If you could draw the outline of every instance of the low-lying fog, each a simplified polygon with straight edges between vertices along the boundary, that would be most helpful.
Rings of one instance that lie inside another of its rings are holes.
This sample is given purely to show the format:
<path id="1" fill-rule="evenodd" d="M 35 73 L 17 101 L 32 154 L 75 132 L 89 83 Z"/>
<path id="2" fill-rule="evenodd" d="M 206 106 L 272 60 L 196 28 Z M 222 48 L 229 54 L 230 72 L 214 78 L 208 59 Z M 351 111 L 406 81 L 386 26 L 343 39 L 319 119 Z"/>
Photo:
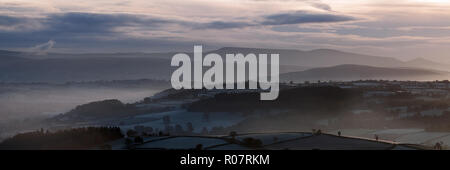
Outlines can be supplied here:
<path id="1" fill-rule="evenodd" d="M 12 84 L 4 83 L 0 83 L 0 141 L 5 138 L 24 131 L 35 130 L 43 126 L 42 120 L 46 119 L 58 114 L 64 113 L 72 109 L 81 104 L 108 99 L 118 99 L 124 103 L 131 103 L 136 102 L 150 96 L 167 88 L 166 82 L 162 81 L 146 80 L 122 80 L 120 81 L 92 82 L 58 84 L 34 83 L 28 83 L 24 84 L 20 83 Z"/>
<path id="2" fill-rule="evenodd" d="M 150 96 L 162 90 L 163 89 L 141 88 L 115 88 L 93 87 L 63 87 L 59 88 L 47 87 L 37 87 L 29 86 L 31 87 L 22 88 L 4 89 L 0 91 L 0 121 L 4 122 L 11 119 L 20 119 L 55 115 L 68 111 L 81 104 L 85 104 L 93 101 L 97 101 L 107 99 L 118 99 L 125 103 L 130 103 L 138 101 Z"/>

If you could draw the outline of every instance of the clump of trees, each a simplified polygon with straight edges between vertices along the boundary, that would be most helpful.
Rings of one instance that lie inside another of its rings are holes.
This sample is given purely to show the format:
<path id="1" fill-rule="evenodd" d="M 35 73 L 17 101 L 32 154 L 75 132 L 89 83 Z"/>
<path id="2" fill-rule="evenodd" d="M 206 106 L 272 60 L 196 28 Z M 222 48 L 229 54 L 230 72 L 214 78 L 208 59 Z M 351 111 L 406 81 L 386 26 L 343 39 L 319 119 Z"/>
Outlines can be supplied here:
<path id="1" fill-rule="evenodd" d="M 100 147 L 105 146 L 105 143 L 114 140 L 119 139 L 124 137 L 119 127 L 85 127 L 81 128 L 76 128 L 56 131 L 54 132 L 45 131 L 42 129 L 37 131 L 18 134 L 10 138 L 5 140 L 0 144 L 0 148 L 5 149 L 86 149 L 96 147 Z"/>
<path id="2" fill-rule="evenodd" d="M 257 147 L 262 147 L 262 142 L 261 140 L 249 137 L 248 138 L 244 138 L 242 142 L 243 145 L 248 147 L 259 148 Z"/>
<path id="3" fill-rule="evenodd" d="M 76 108 L 67 113 L 68 114 L 75 114 L 81 116 L 103 117 L 108 116 L 116 116 L 129 112 L 135 112 L 136 110 L 134 105 L 126 104 L 125 104 L 120 101 L 116 99 L 111 99 L 113 100 L 106 100 L 93 102 L 86 104 L 77 106 Z"/>
<path id="4" fill-rule="evenodd" d="M 146 113 L 150 113 L 166 111 L 172 109 L 169 107 L 165 107 L 145 109 L 138 109 L 135 104 L 129 104 L 123 103 L 116 99 L 111 99 L 109 100 L 97 101 L 85 104 L 79 105 L 75 108 L 66 113 L 57 116 L 53 118 L 49 119 L 49 121 L 83 121 L 89 119 L 97 119 L 117 117 L 121 117 L 134 115 Z M 121 122 L 122 126 L 125 122 Z"/>
<path id="5" fill-rule="evenodd" d="M 218 94 L 214 97 L 198 101 L 191 104 L 186 108 L 190 111 L 210 113 L 211 112 L 229 112 L 252 113 L 256 110 L 271 110 L 288 109 L 305 112 L 314 111 L 320 111 L 324 113 L 334 113 L 346 109 L 350 106 L 354 106 L 358 104 L 362 104 L 362 92 L 357 90 L 347 89 L 342 89 L 338 87 L 328 86 L 321 87 L 299 87 L 280 91 L 280 94 L 276 101 L 260 101 L 260 93 L 224 93 Z"/>

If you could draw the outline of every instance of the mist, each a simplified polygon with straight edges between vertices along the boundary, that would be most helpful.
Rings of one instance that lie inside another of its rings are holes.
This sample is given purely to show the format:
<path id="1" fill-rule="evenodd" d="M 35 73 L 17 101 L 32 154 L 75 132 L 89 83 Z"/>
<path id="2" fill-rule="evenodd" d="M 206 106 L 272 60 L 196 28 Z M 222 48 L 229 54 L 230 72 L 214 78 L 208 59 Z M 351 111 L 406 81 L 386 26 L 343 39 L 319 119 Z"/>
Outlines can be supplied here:
<path id="1" fill-rule="evenodd" d="M 131 103 L 152 95 L 159 91 L 150 89 L 105 89 L 62 89 L 30 90 L 8 93 L 0 95 L 0 116 L 2 120 L 13 119 L 37 116 L 51 116 L 68 111 L 78 105 L 100 100 L 109 99 L 117 99 L 125 103 Z"/>
<path id="2" fill-rule="evenodd" d="M 48 117 L 63 113 L 68 111 L 79 105 L 95 101 L 110 99 L 117 99 L 125 103 L 133 103 L 150 96 L 166 88 L 165 83 L 151 80 L 132 80 L 130 81 L 92 82 L 86 83 L 47 84 L 46 83 L 16 84 L 0 84 L 0 122 L 2 122 L 13 119 L 20 119 L 38 117 Z"/>

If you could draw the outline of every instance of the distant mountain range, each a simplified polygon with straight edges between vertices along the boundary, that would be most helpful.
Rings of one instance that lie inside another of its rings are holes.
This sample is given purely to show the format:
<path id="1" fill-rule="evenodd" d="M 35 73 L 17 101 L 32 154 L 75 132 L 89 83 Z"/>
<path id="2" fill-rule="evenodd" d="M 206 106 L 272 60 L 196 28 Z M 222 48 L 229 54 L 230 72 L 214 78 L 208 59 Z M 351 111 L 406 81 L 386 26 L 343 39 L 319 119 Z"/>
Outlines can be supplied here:
<path id="1" fill-rule="evenodd" d="M 319 49 L 308 51 L 295 50 L 283 49 L 268 49 L 246 48 L 225 47 L 211 52 L 217 53 L 223 55 L 226 53 L 241 53 L 245 54 L 252 53 L 271 53 L 280 54 L 280 65 L 291 65 L 307 67 L 312 68 L 323 67 L 327 67 L 346 64 L 361 65 L 373 66 L 380 67 L 404 67 L 419 68 L 434 69 L 439 70 L 450 71 L 450 67 L 449 65 L 437 63 L 432 61 L 421 58 L 405 62 L 394 58 L 386 57 L 375 56 L 360 54 L 345 52 L 329 49 Z"/>
<path id="2" fill-rule="evenodd" d="M 0 50 L 0 82 L 56 82 L 79 81 L 113 80 L 134 79 L 169 79 L 172 72 L 175 68 L 170 66 L 170 59 L 176 52 L 164 53 L 108 53 L 74 54 L 52 53 L 45 55 L 37 55 L 32 53 Z M 271 54 L 273 53 L 280 54 L 280 73 L 296 72 L 294 73 L 285 75 L 299 74 L 297 72 L 315 68 L 336 66 L 337 65 L 362 65 L 375 67 L 396 68 L 417 68 L 417 69 L 450 71 L 450 66 L 423 59 L 418 59 L 405 62 L 393 58 L 373 56 L 351 53 L 327 49 L 321 49 L 309 51 L 278 49 L 267 49 L 245 48 L 227 47 L 204 53 L 217 53 L 223 56 L 228 53 L 241 53 L 245 54 L 252 53 L 258 54 L 262 53 Z M 313 73 L 311 69 L 301 74 Z M 389 76 L 389 73 L 380 76 Z M 188 53 L 191 57 L 193 53 Z M 305 77 L 315 77 L 312 75 Z"/>
<path id="3" fill-rule="evenodd" d="M 448 79 L 450 76 L 449 72 L 426 69 L 414 68 L 399 68 L 377 67 L 361 65 L 340 65 L 336 66 L 310 69 L 305 71 L 286 73 L 280 75 L 280 79 L 283 81 L 295 81 L 299 82 L 304 81 L 327 81 L 331 80 L 336 81 L 367 80 L 369 79 L 376 80 L 381 80 L 379 79 L 388 80 L 420 80 L 424 81 L 429 80 L 437 80 Z"/>

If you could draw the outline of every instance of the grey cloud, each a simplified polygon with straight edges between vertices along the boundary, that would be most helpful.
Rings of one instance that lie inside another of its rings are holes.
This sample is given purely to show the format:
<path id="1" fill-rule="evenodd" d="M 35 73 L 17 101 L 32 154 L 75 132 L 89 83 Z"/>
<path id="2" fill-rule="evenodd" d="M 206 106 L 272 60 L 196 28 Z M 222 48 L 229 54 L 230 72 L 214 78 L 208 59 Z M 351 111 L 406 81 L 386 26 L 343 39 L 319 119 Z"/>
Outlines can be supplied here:
<path id="1" fill-rule="evenodd" d="M 31 18 L 24 17 L 4 16 L 0 15 L 0 31 L 17 31 L 38 29 L 40 26 L 41 28 L 41 23 Z"/>
<path id="2" fill-rule="evenodd" d="M 23 18 L 14 17 L 6 16 L 0 16 L 0 26 L 8 26 L 17 24 L 22 23 L 25 21 Z"/>
<path id="3" fill-rule="evenodd" d="M 38 31 L 47 32 L 55 34 L 59 34 L 74 33 L 78 34 L 95 33 L 108 33 L 115 32 L 115 28 L 128 26 L 133 27 L 144 27 L 149 30 L 162 27 L 166 24 L 178 22 L 175 21 L 145 16 L 125 14 L 107 14 L 85 13 L 59 13 L 57 14 L 50 14 L 44 18 L 17 17 L 7 16 L 0 16 L 0 26 L 7 27 L 12 27 L 22 25 L 30 25 L 30 23 L 39 23 L 42 27 Z M 21 31 L 20 28 L 13 31 Z M 21 30 L 26 31 L 28 30 Z"/>
<path id="4" fill-rule="evenodd" d="M 229 22 L 217 21 L 202 23 L 191 21 L 185 21 L 170 19 L 152 17 L 139 15 L 119 14 L 105 14 L 83 13 L 66 13 L 64 14 L 56 14 L 48 16 L 44 22 L 50 26 L 50 30 L 57 32 L 63 31 L 65 33 L 104 33 L 118 33 L 114 28 L 123 27 L 139 27 L 147 30 L 164 29 L 168 24 L 180 25 L 185 28 L 200 29 L 224 29 L 241 28 L 256 25 L 249 22 Z"/>
<path id="5" fill-rule="evenodd" d="M 332 11 L 332 9 L 330 5 L 320 2 L 312 2 L 311 5 L 312 6 L 316 8 L 328 11 Z"/>
<path id="6" fill-rule="evenodd" d="M 118 27 L 130 26 L 137 27 L 146 27 L 150 29 L 164 25 L 172 21 L 162 19 L 154 18 L 144 16 L 125 14 L 106 14 L 84 13 L 65 13 L 63 14 L 55 14 L 48 16 L 44 23 L 49 26 L 49 30 L 60 32 L 73 33 L 107 33 L 114 32 L 114 29 Z"/>
<path id="7" fill-rule="evenodd" d="M 276 14 L 271 15 L 267 16 L 264 16 L 262 21 L 237 22 L 225 22 L 219 21 L 207 23 L 199 24 L 199 26 L 195 28 L 218 29 L 224 29 L 241 28 L 253 26 L 270 25 L 289 25 L 293 24 L 314 23 L 341 22 L 355 20 L 355 18 L 349 16 L 333 14 L 325 13 L 317 13 L 305 11 L 296 11 L 296 12 Z M 327 10 L 331 10 L 331 8 L 325 4 L 322 6 L 318 4 L 322 9 Z"/>
<path id="8" fill-rule="evenodd" d="M 184 26 L 185 28 L 198 29 L 226 29 L 241 28 L 262 25 L 282 25 L 308 23 L 339 22 L 353 20 L 353 18 L 348 16 L 320 13 L 315 13 L 304 11 L 296 11 L 298 12 L 288 13 L 276 14 L 263 17 L 263 21 L 232 21 L 228 22 L 220 21 L 216 21 L 204 23 L 200 23 L 192 21 L 184 21 L 139 15 L 123 14 L 108 14 L 86 13 L 66 13 L 50 14 L 44 18 L 35 18 L 0 16 L 0 26 L 8 27 L 17 26 L 23 26 L 38 25 L 40 29 L 38 32 L 46 34 L 58 35 L 89 34 L 103 35 L 107 34 L 118 33 L 116 28 L 125 27 L 131 27 L 140 28 L 144 30 L 151 30 L 164 29 L 168 24 L 172 24 Z M 13 31 L 21 31 L 20 27 L 19 27 Z"/>
<path id="9" fill-rule="evenodd" d="M 155 37 L 139 38 L 131 37 L 125 32 L 120 32 L 127 29 L 116 29 L 123 27 L 131 28 L 135 30 L 151 31 L 155 30 L 168 32 L 169 37 L 171 32 L 166 28 L 177 28 L 170 25 L 177 25 L 181 29 L 216 29 L 216 30 L 264 26 L 265 25 L 282 25 L 306 23 L 317 22 L 335 22 L 349 20 L 350 18 L 342 16 L 337 16 L 330 14 L 319 14 L 304 12 L 296 12 L 292 13 L 278 14 L 257 18 L 235 21 L 224 21 L 202 22 L 178 20 L 142 15 L 120 14 L 77 13 L 63 13 L 49 14 L 45 17 L 37 18 L 22 17 L 0 16 L 0 45 L 4 48 L 20 48 L 34 46 L 50 40 L 54 40 L 36 48 L 37 49 L 51 49 L 54 42 L 58 42 L 58 48 L 112 48 L 123 49 L 142 48 L 150 45 L 155 48 L 166 48 L 158 45 L 158 43 L 165 42 L 169 44 L 181 44 L 177 46 L 187 47 L 190 42 L 181 42 L 182 37 L 171 38 Z M 33 29 L 22 29 L 22 27 L 27 27 L 34 24 Z M 14 29 L 1 29 L 6 26 L 13 26 Z"/>
<path id="10" fill-rule="evenodd" d="M 285 2 L 290 1 L 294 1 L 303 2 L 312 6 L 313 7 L 323 10 L 329 11 L 333 11 L 332 10 L 331 6 L 327 4 L 322 2 L 319 0 L 252 0 L 250 1 L 261 2 L 276 1 Z"/>
<path id="11" fill-rule="evenodd" d="M 264 25 L 284 25 L 293 24 L 314 23 L 320 23 L 337 22 L 341 22 L 355 20 L 355 18 L 349 16 L 339 15 L 324 13 L 314 13 L 306 11 L 298 11 L 291 13 L 287 13 L 277 14 L 266 16 L 264 21 L 261 23 Z"/>
<path id="12" fill-rule="evenodd" d="M 57 13 L 55 14 L 49 14 L 45 17 L 35 18 L 28 17 L 0 16 L 0 45 L 4 48 L 14 48 L 28 46 L 33 46 L 32 50 L 37 51 L 47 50 L 51 48 L 55 41 L 59 42 L 61 48 L 67 48 L 69 43 L 71 48 L 90 47 L 98 47 L 102 44 L 107 44 L 111 45 L 117 43 L 126 48 L 128 46 L 117 41 L 99 39 L 99 37 L 112 37 L 116 39 L 125 39 L 129 38 L 122 32 L 115 28 L 128 27 L 137 28 L 141 30 L 159 30 L 166 29 L 166 24 L 187 24 L 182 21 L 173 20 L 140 15 L 120 14 L 107 14 L 85 13 Z M 38 23 L 40 26 L 35 29 L 23 29 L 22 27 L 30 26 L 30 23 Z M 127 44 L 131 44 L 131 40 L 127 40 Z M 43 44 L 41 42 L 48 42 Z M 36 44 L 41 44 L 37 46 Z"/>
<path id="13" fill-rule="evenodd" d="M 251 26 L 255 26 L 255 24 L 254 23 L 242 22 L 227 22 L 219 21 L 215 21 L 213 22 L 203 24 L 202 23 L 200 27 L 197 28 L 217 29 L 225 29 L 242 28 Z"/>

